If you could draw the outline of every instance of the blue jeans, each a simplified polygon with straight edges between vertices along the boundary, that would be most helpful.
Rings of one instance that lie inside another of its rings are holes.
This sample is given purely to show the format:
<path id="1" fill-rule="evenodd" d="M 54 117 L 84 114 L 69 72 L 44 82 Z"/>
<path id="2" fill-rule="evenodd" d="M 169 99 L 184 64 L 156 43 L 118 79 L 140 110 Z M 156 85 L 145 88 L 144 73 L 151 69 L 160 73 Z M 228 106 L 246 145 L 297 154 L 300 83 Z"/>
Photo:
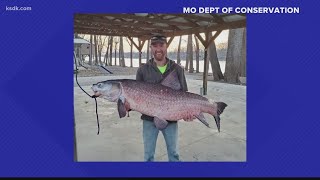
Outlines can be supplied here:
<path id="1" fill-rule="evenodd" d="M 159 131 L 155 126 L 153 121 L 143 120 L 143 131 L 144 151 L 144 160 L 147 161 L 154 161 L 154 157 L 156 146 L 157 139 L 159 132 Z M 162 133 L 164 137 L 167 148 L 168 158 L 169 161 L 180 161 L 179 158 L 179 154 L 177 149 L 178 131 L 178 123 L 168 123 L 168 125 L 163 131 L 162 129 Z"/>

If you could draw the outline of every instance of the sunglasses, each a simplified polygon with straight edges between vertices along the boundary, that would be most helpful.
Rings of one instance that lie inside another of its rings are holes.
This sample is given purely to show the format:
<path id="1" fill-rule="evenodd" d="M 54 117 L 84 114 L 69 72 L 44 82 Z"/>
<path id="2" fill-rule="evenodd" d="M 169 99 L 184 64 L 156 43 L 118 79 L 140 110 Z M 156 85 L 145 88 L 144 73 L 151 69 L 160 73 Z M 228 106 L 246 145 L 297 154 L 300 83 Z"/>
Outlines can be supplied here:
<path id="1" fill-rule="evenodd" d="M 152 40 L 166 40 L 166 37 L 162 36 L 155 36 L 150 39 Z"/>

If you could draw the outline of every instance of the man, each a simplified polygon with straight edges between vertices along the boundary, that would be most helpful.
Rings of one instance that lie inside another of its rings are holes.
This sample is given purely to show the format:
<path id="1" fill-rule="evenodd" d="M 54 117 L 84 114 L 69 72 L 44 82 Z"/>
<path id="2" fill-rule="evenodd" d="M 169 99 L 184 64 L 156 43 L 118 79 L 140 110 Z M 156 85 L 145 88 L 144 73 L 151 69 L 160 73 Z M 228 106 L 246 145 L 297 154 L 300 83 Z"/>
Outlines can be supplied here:
<path id="1" fill-rule="evenodd" d="M 167 44 L 166 37 L 162 35 L 156 35 L 151 37 L 151 52 L 154 58 L 150 59 L 147 63 L 139 68 L 136 75 L 136 80 L 154 83 L 160 83 L 162 79 L 168 75 L 172 70 L 176 70 L 178 77 L 180 82 L 181 90 L 188 91 L 186 80 L 183 68 L 175 63 L 174 61 L 167 58 Z M 141 118 L 143 121 L 143 130 L 144 152 L 144 161 L 154 161 L 154 157 L 157 139 L 159 131 L 155 125 L 154 126 L 153 117 L 142 114 Z M 168 121 L 167 127 L 161 131 L 164 137 L 167 148 L 168 158 L 169 161 L 180 161 L 179 156 L 177 140 L 178 140 L 178 125 L 177 121 Z"/>

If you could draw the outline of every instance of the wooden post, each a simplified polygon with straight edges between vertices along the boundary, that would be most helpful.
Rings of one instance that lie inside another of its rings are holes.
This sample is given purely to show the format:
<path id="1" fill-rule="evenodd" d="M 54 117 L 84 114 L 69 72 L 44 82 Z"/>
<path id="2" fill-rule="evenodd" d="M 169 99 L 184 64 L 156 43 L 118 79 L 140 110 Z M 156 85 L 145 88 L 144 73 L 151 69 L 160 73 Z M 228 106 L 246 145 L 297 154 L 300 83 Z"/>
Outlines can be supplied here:
<path id="1" fill-rule="evenodd" d="M 132 37 L 128 37 L 128 38 L 137 49 L 138 49 L 139 53 L 139 68 L 141 65 L 141 57 L 142 49 L 146 40 L 142 40 L 138 39 L 138 43 L 139 41 L 138 45 L 134 42 Z"/>
<path id="2" fill-rule="evenodd" d="M 114 50 L 115 58 L 115 66 L 117 66 L 117 44 L 119 43 L 118 39 L 115 39 L 114 44 L 115 42 L 115 52 Z"/>
<path id="3" fill-rule="evenodd" d="M 138 44 L 139 44 L 138 48 L 139 54 L 139 68 L 141 65 L 142 61 L 141 57 L 142 59 L 142 53 L 141 42 L 138 38 Z"/>
<path id="4" fill-rule="evenodd" d="M 138 39 L 139 45 L 138 49 L 139 51 L 139 67 L 140 67 L 142 63 L 142 58 L 141 60 L 142 56 L 142 49 L 144 45 L 144 44 L 146 41 L 147 40 L 142 40 Z"/>
<path id="5" fill-rule="evenodd" d="M 148 40 L 147 43 L 147 53 L 146 60 L 148 61 L 149 60 L 150 46 L 150 40 Z"/>
<path id="6" fill-rule="evenodd" d="M 203 45 L 205 49 L 204 52 L 204 64 L 203 81 L 203 95 L 207 95 L 207 84 L 208 68 L 208 56 L 207 54 L 208 48 L 212 41 L 214 41 L 221 32 L 222 31 L 217 31 L 215 35 L 209 39 L 209 32 L 205 32 L 205 39 L 202 38 L 199 33 L 195 34 Z"/>
<path id="7" fill-rule="evenodd" d="M 207 84 L 208 68 L 208 60 L 207 56 L 208 57 L 207 55 L 208 47 L 205 47 L 204 54 L 204 66 L 203 81 L 203 95 L 207 95 Z"/>
<path id="8" fill-rule="evenodd" d="M 90 67 L 92 64 L 92 54 L 93 56 L 92 49 L 92 35 L 90 35 L 90 49 L 89 62 Z"/>
<path id="9" fill-rule="evenodd" d="M 167 43 L 167 47 L 168 49 L 170 45 L 174 38 L 174 36 L 170 37 Z"/>
<path id="10" fill-rule="evenodd" d="M 204 65 L 203 80 L 203 95 L 207 95 L 207 84 L 208 68 L 208 50 L 209 42 L 208 38 L 209 36 L 209 32 L 205 32 L 205 39 L 204 48 L 205 46 L 204 55 Z"/>
<path id="11" fill-rule="evenodd" d="M 130 49 L 130 67 L 133 67 L 133 45 L 131 42 Z"/>
<path id="12" fill-rule="evenodd" d="M 139 68 L 141 66 L 142 62 L 142 53 L 140 49 L 139 50 Z"/>

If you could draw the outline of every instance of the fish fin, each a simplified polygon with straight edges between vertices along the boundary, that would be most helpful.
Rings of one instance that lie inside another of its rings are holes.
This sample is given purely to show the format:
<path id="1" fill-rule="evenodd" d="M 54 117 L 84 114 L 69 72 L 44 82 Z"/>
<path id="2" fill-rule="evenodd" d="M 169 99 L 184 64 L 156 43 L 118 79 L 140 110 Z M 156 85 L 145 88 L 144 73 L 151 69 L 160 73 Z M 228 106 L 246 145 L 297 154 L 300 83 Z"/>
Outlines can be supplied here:
<path id="1" fill-rule="evenodd" d="M 162 130 L 166 128 L 168 124 L 169 123 L 165 120 L 161 119 L 157 117 L 154 117 L 154 123 L 156 127 L 160 130 Z"/>
<path id="2" fill-rule="evenodd" d="M 203 113 L 198 114 L 200 115 L 194 115 L 197 119 L 205 125 L 210 128 L 209 124 L 206 120 L 203 114 Z"/>
<path id="3" fill-rule="evenodd" d="M 129 117 L 129 112 L 133 110 L 130 108 L 130 103 L 129 105 L 128 101 L 125 101 L 124 103 L 127 113 L 128 111 L 128 116 L 126 117 Z"/>
<path id="4" fill-rule="evenodd" d="M 224 110 L 227 106 L 227 104 L 223 102 L 216 102 L 217 104 L 217 113 L 218 115 L 222 114 Z"/>
<path id="5" fill-rule="evenodd" d="M 215 120 L 217 128 L 218 128 L 218 132 L 220 132 L 220 116 L 216 115 L 218 116 L 213 116 Z"/>
<path id="6" fill-rule="evenodd" d="M 124 102 L 123 104 L 123 99 L 122 101 L 120 97 L 117 102 L 117 104 L 119 116 L 121 118 L 126 116 L 126 108 Z"/>
<path id="7" fill-rule="evenodd" d="M 220 132 L 220 116 L 224 110 L 227 106 L 227 104 L 223 102 L 216 102 L 217 106 L 217 115 L 215 115 L 213 116 L 215 120 L 216 124 L 217 127 L 219 132 Z"/>
<path id="8" fill-rule="evenodd" d="M 128 111 L 128 116 L 126 117 L 130 117 L 129 114 L 129 113 L 131 110 L 130 108 Z"/>
<path id="9" fill-rule="evenodd" d="M 180 90 L 181 88 L 180 82 L 176 71 L 174 70 L 170 72 L 161 82 L 162 85 L 169 87 L 175 90 Z"/>

